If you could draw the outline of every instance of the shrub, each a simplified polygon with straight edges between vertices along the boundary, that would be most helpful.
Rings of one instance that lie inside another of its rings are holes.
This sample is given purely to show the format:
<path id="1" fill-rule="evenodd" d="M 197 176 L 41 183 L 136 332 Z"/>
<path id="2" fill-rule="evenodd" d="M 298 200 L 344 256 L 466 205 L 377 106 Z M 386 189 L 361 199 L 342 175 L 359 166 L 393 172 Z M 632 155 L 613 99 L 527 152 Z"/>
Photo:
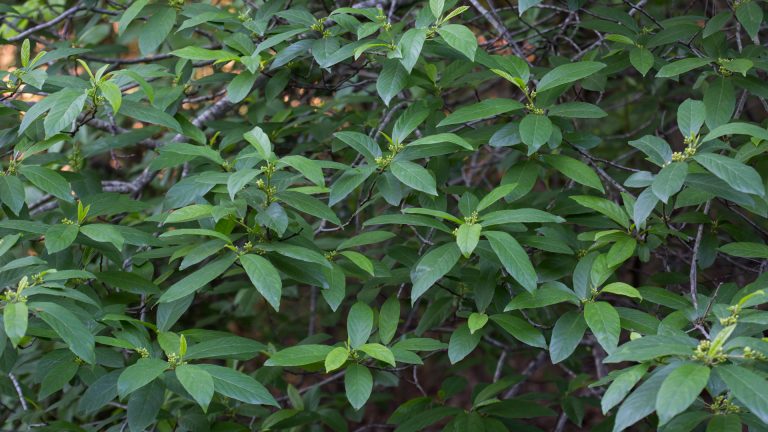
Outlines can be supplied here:
<path id="1" fill-rule="evenodd" d="M 0 422 L 5 430 L 139 431 L 356 430 L 631 430 L 702 431 L 768 430 L 766 268 L 768 264 L 766 178 L 768 156 L 766 53 L 760 41 L 763 13 L 759 0 L 695 2 L 631 1 L 396 1 L 329 2 L 238 0 L 216 2 L 63 0 L 44 4 L 30 0 L 0 6 L 1 72 L 0 283 L 4 288 L 0 334 Z"/>

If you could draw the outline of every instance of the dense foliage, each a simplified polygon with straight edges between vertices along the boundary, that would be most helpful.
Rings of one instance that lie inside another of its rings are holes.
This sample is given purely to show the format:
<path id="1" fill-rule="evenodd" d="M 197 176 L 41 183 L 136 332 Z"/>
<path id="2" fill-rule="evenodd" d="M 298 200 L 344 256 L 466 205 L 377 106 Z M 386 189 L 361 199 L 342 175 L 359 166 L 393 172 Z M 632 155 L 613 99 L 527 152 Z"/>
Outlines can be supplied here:
<path id="1" fill-rule="evenodd" d="M 2 152 L 0 239 L 0 424 L 3 430 L 96 431 L 398 430 L 503 431 L 565 430 L 768 431 L 768 311 L 768 199 L 768 129 L 768 54 L 762 45 L 763 1 L 564 0 L 370 1 L 244 0 L 197 2 L 178 0 L 28 0 L 0 4 L 0 145 Z"/>

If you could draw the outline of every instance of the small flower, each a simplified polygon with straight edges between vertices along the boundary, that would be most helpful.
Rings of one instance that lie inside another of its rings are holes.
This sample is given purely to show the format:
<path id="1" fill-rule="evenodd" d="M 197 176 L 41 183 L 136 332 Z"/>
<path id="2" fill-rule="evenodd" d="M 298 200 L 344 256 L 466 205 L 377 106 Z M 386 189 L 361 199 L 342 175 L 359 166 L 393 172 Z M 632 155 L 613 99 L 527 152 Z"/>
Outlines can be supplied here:
<path id="1" fill-rule="evenodd" d="M 731 402 L 731 399 L 723 395 L 721 395 L 714 398 L 713 402 L 709 406 L 710 409 L 714 414 L 719 415 L 736 414 L 741 412 L 741 408 Z"/>
<path id="2" fill-rule="evenodd" d="M 745 347 L 743 350 L 743 354 L 746 359 L 754 360 L 759 361 L 768 361 L 768 356 L 767 356 L 761 352 L 753 350 L 751 347 Z"/>
<path id="3" fill-rule="evenodd" d="M 479 214 L 477 211 L 473 211 L 469 217 L 465 217 L 464 220 L 465 224 L 469 225 L 473 225 L 477 223 L 479 218 Z"/>
<path id="4" fill-rule="evenodd" d="M 696 361 L 699 361 L 709 365 L 716 365 L 725 362 L 727 358 L 723 351 L 722 347 L 718 347 L 714 353 L 710 353 L 711 343 L 709 340 L 701 340 L 691 358 Z"/>

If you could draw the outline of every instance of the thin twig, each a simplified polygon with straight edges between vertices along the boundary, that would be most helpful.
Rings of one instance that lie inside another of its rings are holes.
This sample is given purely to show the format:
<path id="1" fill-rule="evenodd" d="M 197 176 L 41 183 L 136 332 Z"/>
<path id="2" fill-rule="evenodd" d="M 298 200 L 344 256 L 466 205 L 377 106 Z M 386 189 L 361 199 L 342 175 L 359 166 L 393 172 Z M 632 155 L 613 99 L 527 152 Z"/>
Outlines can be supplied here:
<path id="1" fill-rule="evenodd" d="M 66 19 L 80 10 L 85 8 L 78 3 L 74 6 L 66 10 L 51 20 L 30 28 L 20 33 L 15 36 L 8 39 L 9 42 L 14 42 L 19 41 L 36 32 L 43 30 L 52 26 Z"/>
<path id="2" fill-rule="evenodd" d="M 699 251 L 703 235 L 704 224 L 699 224 L 693 247 L 689 274 L 690 284 L 690 294 L 695 311 L 698 310 L 697 287 L 697 266 Z M 705 217 L 708 213 L 711 205 L 711 201 L 707 201 L 703 211 Z"/>
<path id="3" fill-rule="evenodd" d="M 11 381 L 14 388 L 18 396 L 23 410 L 26 411 L 28 410 L 28 406 L 26 400 L 24 396 L 19 382 L 14 374 L 9 372 L 8 376 Z"/>

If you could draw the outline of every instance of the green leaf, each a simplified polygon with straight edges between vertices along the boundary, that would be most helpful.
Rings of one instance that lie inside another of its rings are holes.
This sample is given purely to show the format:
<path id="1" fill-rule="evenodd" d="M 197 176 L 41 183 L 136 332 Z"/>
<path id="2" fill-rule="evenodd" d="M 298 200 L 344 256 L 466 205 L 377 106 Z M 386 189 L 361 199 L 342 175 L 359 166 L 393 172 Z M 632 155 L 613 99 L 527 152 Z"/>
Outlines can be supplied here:
<path id="1" fill-rule="evenodd" d="M 521 15 L 527 10 L 541 3 L 543 1 L 541 0 L 519 0 L 518 3 L 519 15 Z"/>
<path id="2" fill-rule="evenodd" d="M 392 340 L 397 330 L 400 318 L 400 302 L 396 296 L 390 296 L 384 303 L 381 308 L 378 319 L 379 338 L 383 344 L 389 344 Z"/>
<path id="3" fill-rule="evenodd" d="M 667 162 L 671 162 L 672 151 L 668 143 L 662 139 L 651 135 L 647 135 L 637 140 L 629 141 L 630 145 L 640 150 L 648 156 L 648 160 L 661 167 L 665 166 Z"/>
<path id="4" fill-rule="evenodd" d="M 240 262 L 245 270 L 251 282 L 259 292 L 276 311 L 279 311 L 280 301 L 282 293 L 282 283 L 280 275 L 270 261 L 258 255 L 252 254 L 246 254 L 239 257 Z"/>
<path id="5" fill-rule="evenodd" d="M 659 420 L 659 425 L 665 424 L 678 414 L 686 410 L 696 399 L 705 387 L 709 379 L 710 373 L 709 367 L 696 363 L 683 363 L 669 374 L 663 382 L 658 393 L 655 406 Z"/>
<path id="6" fill-rule="evenodd" d="M 342 224 L 337 215 L 325 203 L 314 197 L 303 193 L 292 191 L 282 191 L 276 195 L 281 201 L 298 210 L 321 219 L 327 220 L 340 227 Z"/>
<path id="7" fill-rule="evenodd" d="M 509 184 L 505 184 L 495 188 L 489 193 L 481 199 L 476 208 L 478 212 L 483 210 L 492 205 L 501 199 L 508 195 L 517 187 L 517 183 L 511 183 Z"/>
<path id="8" fill-rule="evenodd" d="M 289 347 L 275 353 L 265 362 L 265 366 L 283 366 L 287 367 L 296 366 L 303 366 L 324 361 L 328 353 L 334 348 L 326 345 L 306 344 Z"/>
<path id="9" fill-rule="evenodd" d="M 364 255 L 360 253 L 353 251 L 343 251 L 339 253 L 348 259 L 358 267 L 366 272 L 372 276 L 376 275 L 375 274 L 373 263 Z"/>
<path id="10" fill-rule="evenodd" d="M 122 94 L 120 89 L 114 82 L 108 81 L 100 83 L 99 87 L 103 95 L 107 100 L 112 108 L 113 114 L 117 114 L 119 110 L 122 103 Z"/>
<path id="11" fill-rule="evenodd" d="M 677 115 L 677 120 L 680 131 L 683 137 L 690 137 L 696 135 L 705 121 L 706 113 L 705 103 L 703 102 L 690 99 L 686 99 L 678 108 Z"/>
<path id="12" fill-rule="evenodd" d="M 463 359 L 472 352 L 476 348 L 480 341 L 482 336 L 482 332 L 471 333 L 467 324 L 466 323 L 459 326 L 451 335 L 448 347 L 448 356 L 451 364 L 455 364 Z"/>
<path id="13" fill-rule="evenodd" d="M 427 254 L 422 257 L 410 273 L 410 277 L 413 285 L 411 295 L 412 302 L 414 302 L 454 267 L 462 254 L 455 243 L 451 242 L 430 250 Z"/>
<path id="14" fill-rule="evenodd" d="M 330 187 L 329 205 L 332 206 L 344 199 L 374 173 L 376 169 L 375 165 L 369 165 L 360 167 L 347 169 Z"/>
<path id="15" fill-rule="evenodd" d="M 210 217 L 212 216 L 213 206 L 206 204 L 196 204 L 184 207 L 175 210 L 168 215 L 164 222 L 166 224 L 184 222 L 192 221 Z"/>
<path id="16" fill-rule="evenodd" d="M 153 106 L 144 105 L 140 103 L 126 98 L 121 105 L 121 114 L 125 115 L 146 123 L 155 124 L 169 128 L 179 133 L 183 133 L 181 126 L 177 120 L 165 112 Z"/>
<path id="17" fill-rule="evenodd" d="M 384 65 L 376 83 L 376 88 L 379 95 L 386 105 L 389 106 L 391 100 L 405 88 L 408 82 L 409 73 L 398 60 L 387 60 Z"/>
<path id="18" fill-rule="evenodd" d="M 702 140 L 702 142 L 707 142 L 726 135 L 746 135 L 761 139 L 762 140 L 768 140 L 768 130 L 752 124 L 736 122 L 737 123 L 730 123 L 719 126 L 710 131 Z"/>
<path id="19" fill-rule="evenodd" d="M 667 64 L 660 68 L 656 76 L 657 78 L 672 77 L 682 74 L 709 64 L 712 60 L 705 58 L 687 58 Z"/>
<path id="20" fill-rule="evenodd" d="M 662 169 L 653 180 L 652 189 L 654 193 L 662 202 L 667 203 L 670 197 L 681 190 L 688 173 L 688 164 L 684 162 L 673 162 Z"/>
<path id="21" fill-rule="evenodd" d="M 219 166 L 225 162 L 217 151 L 209 147 L 199 145 L 180 143 L 170 143 L 163 146 L 160 150 L 161 155 L 169 156 L 178 160 L 177 164 L 188 159 L 192 159 L 198 157 L 202 157 L 208 159 Z M 184 156 L 182 158 L 178 156 Z"/>
<path id="22" fill-rule="evenodd" d="M 95 340 L 93 335 L 77 316 L 64 307 L 57 304 L 45 302 L 35 302 L 28 305 L 29 309 L 37 315 L 57 333 L 72 352 L 88 364 L 94 364 L 96 360 L 95 351 Z"/>
<path id="23" fill-rule="evenodd" d="M 472 253 L 479 242 L 482 226 L 478 224 L 465 224 L 460 225 L 456 232 L 456 242 L 462 254 L 465 258 L 469 258 Z"/>
<path id="24" fill-rule="evenodd" d="M 430 144 L 435 144 L 447 142 L 455 144 L 467 150 L 474 150 L 471 144 L 456 134 L 450 133 L 441 133 L 433 135 L 427 136 L 414 141 L 407 145 L 411 147 Z"/>
<path id="25" fill-rule="evenodd" d="M 257 176 L 262 172 L 259 170 L 251 169 L 237 171 L 231 174 L 227 181 L 227 189 L 231 199 L 234 200 L 235 196 L 239 192 Z"/>
<path id="26" fill-rule="evenodd" d="M 528 114 L 521 120 L 519 127 L 519 131 L 522 142 L 529 146 L 529 154 L 536 152 L 540 147 L 548 141 L 553 132 L 553 126 L 551 121 L 546 115 L 532 114 Z"/>
<path id="27" fill-rule="evenodd" d="M 328 353 L 324 360 L 326 373 L 329 373 L 340 368 L 340 367 L 344 365 L 349 357 L 349 353 L 347 349 L 343 347 L 336 347 Z"/>
<path id="28" fill-rule="evenodd" d="M 622 345 L 615 351 L 604 359 L 604 363 L 616 363 L 626 361 L 632 361 L 639 362 L 656 358 L 673 355 L 678 356 L 691 356 L 696 344 L 692 344 L 693 340 L 677 336 L 655 335 L 648 335 L 628 342 Z"/>
<path id="29" fill-rule="evenodd" d="M 206 412 L 214 394 L 214 381 L 211 375 L 204 369 L 196 365 L 188 364 L 183 364 L 175 368 L 176 376 L 181 384 L 200 406 L 204 412 Z"/>
<path id="30" fill-rule="evenodd" d="M 728 389 L 751 413 L 757 417 L 764 423 L 768 423 L 768 382 L 760 375 L 744 367 L 735 365 L 721 365 L 714 368 L 718 375 L 725 383 Z"/>
<path id="31" fill-rule="evenodd" d="M 400 341 L 393 346 L 393 348 L 414 351 L 434 351 L 447 348 L 446 344 L 437 340 L 428 338 L 408 338 Z"/>
<path id="32" fill-rule="evenodd" d="M 223 241 L 226 243 L 231 243 L 230 238 L 220 232 L 207 229 L 195 229 L 191 228 L 189 229 L 178 229 L 167 231 L 160 235 L 160 238 L 163 239 L 174 237 L 185 236 L 209 236 L 214 237 Z"/>
<path id="33" fill-rule="evenodd" d="M 736 105 L 736 98 L 733 84 L 731 80 L 723 77 L 718 77 L 705 89 L 703 100 L 705 107 L 705 121 L 709 129 L 712 130 L 731 121 Z"/>
<path id="34" fill-rule="evenodd" d="M 565 221 L 563 218 L 541 210 L 530 208 L 522 208 L 524 209 L 504 210 L 500 210 L 485 214 L 480 219 L 484 227 L 517 223 L 561 223 Z"/>
<path id="35" fill-rule="evenodd" d="M 127 422 L 131 432 L 141 432 L 145 430 L 156 421 L 163 404 L 165 395 L 165 388 L 158 382 L 153 382 L 148 385 L 146 385 L 134 392 L 130 395 L 127 406 Z"/>
<path id="36" fill-rule="evenodd" d="M 603 193 L 605 192 L 601 181 L 597 174 L 587 165 L 582 162 L 564 155 L 542 155 L 542 160 L 569 178 L 580 184 L 584 185 L 597 190 Z"/>
<path id="37" fill-rule="evenodd" d="M 425 208 L 412 207 L 404 209 L 403 210 L 404 213 L 425 215 L 432 216 L 439 218 L 459 224 L 463 223 L 463 221 L 459 219 L 448 213 L 438 210 L 431 209 Z"/>
<path id="38" fill-rule="evenodd" d="M 635 69 L 644 77 L 646 76 L 649 70 L 653 67 L 655 59 L 651 51 L 644 47 L 634 47 L 630 50 L 629 59 L 630 57 L 630 62 Z"/>
<path id="39" fill-rule="evenodd" d="M 449 24 L 440 26 L 437 31 L 438 33 L 448 45 L 455 49 L 465 56 L 471 61 L 474 61 L 475 57 L 475 53 L 478 47 L 477 39 L 473 32 L 465 26 L 457 24 Z"/>
<path id="40" fill-rule="evenodd" d="M 582 339 L 587 328 L 587 324 L 582 314 L 576 311 L 569 311 L 559 317 L 555 324 L 549 346 L 550 354 L 552 363 L 558 363 L 568 358 L 575 350 Z"/>
<path id="41" fill-rule="evenodd" d="M 738 73 L 745 77 L 747 76 L 747 72 L 755 65 L 751 60 L 742 58 L 740 59 L 730 59 L 722 63 L 722 67 L 727 70 L 731 72 Z"/>
<path id="42" fill-rule="evenodd" d="M 357 364 L 352 364 L 346 368 L 345 381 L 345 390 L 347 398 L 350 403 L 355 410 L 359 410 L 367 401 L 371 394 L 373 386 L 373 379 L 369 369 L 363 365 Z"/>
<path id="43" fill-rule="evenodd" d="M 422 103 L 416 103 L 409 106 L 400 116 L 395 123 L 392 132 L 391 138 L 394 143 L 403 143 L 408 136 L 429 116 L 430 112 L 427 106 Z"/>
<path id="44" fill-rule="evenodd" d="M 466 123 L 478 120 L 486 119 L 492 117 L 502 114 L 522 109 L 523 105 L 518 101 L 513 99 L 497 98 L 489 99 L 467 106 L 461 107 L 449 115 L 438 124 L 438 127 Z"/>
<path id="45" fill-rule="evenodd" d="M 537 88 L 537 92 L 541 92 L 591 76 L 607 66 L 603 63 L 588 61 L 582 61 L 561 65 L 554 68 L 545 74 L 539 81 Z"/>
<path id="46" fill-rule="evenodd" d="M 139 33 L 139 45 L 140 51 L 143 55 L 147 55 L 153 52 L 162 45 L 172 30 L 176 20 L 176 12 L 174 8 L 170 7 L 164 7 L 155 9 L 144 26 L 144 31 Z"/>
<path id="47" fill-rule="evenodd" d="M 504 309 L 506 311 L 522 309 L 538 308 L 564 302 L 570 302 L 574 304 L 580 304 L 580 300 L 576 293 L 562 283 L 556 282 L 547 282 L 535 291 L 531 293 L 527 292 L 523 292 L 514 297 Z"/>
<path id="48" fill-rule="evenodd" d="M 480 313 L 474 312 L 469 316 L 467 324 L 471 334 L 475 333 L 479 330 L 483 328 L 488 321 L 488 316 L 484 313 Z"/>
<path id="49" fill-rule="evenodd" d="M 570 198 L 577 202 L 578 204 L 596 211 L 608 217 L 623 227 L 628 228 L 630 225 L 628 216 L 616 203 L 601 198 L 590 196 L 580 195 L 582 196 L 571 196 Z"/>
<path id="50" fill-rule="evenodd" d="M 584 318 L 588 326 L 597 339 L 599 344 L 609 353 L 613 352 L 618 345 L 620 333 L 620 321 L 618 313 L 609 303 L 601 301 L 589 302 L 585 304 L 584 311 Z"/>
<path id="51" fill-rule="evenodd" d="M 510 314 L 496 314 L 490 316 L 490 319 L 510 335 L 522 342 L 533 347 L 546 348 L 546 341 L 542 333 L 526 321 Z"/>
<path id="52" fill-rule="evenodd" d="M 429 7 L 432 14 L 436 19 L 440 18 L 444 10 L 445 5 L 445 1 L 443 0 L 429 0 Z"/>
<path id="53" fill-rule="evenodd" d="M 549 108 L 547 114 L 550 116 L 572 118 L 586 118 L 593 119 L 606 117 L 608 114 L 597 106 L 589 103 L 581 102 L 567 102 L 565 103 L 559 104 Z"/>
<path id="54" fill-rule="evenodd" d="M 391 163 L 390 168 L 393 175 L 400 181 L 407 186 L 413 189 L 432 195 L 437 196 L 435 180 L 431 173 L 426 169 L 420 165 L 409 161 L 396 160 Z"/>
<path id="55" fill-rule="evenodd" d="M 183 298 L 195 292 L 218 277 L 223 273 L 230 268 L 237 258 L 235 254 L 226 254 L 226 255 L 194 272 L 175 283 L 162 294 L 158 301 L 160 303 L 166 303 Z"/>
<path id="56" fill-rule="evenodd" d="M 67 95 L 65 92 L 58 92 L 52 94 L 36 103 L 26 110 L 24 117 L 19 125 L 18 135 L 21 136 L 33 123 L 37 119 L 42 115 L 47 112 L 59 102 L 57 101 Z"/>
<path id="57" fill-rule="evenodd" d="M 725 156 L 711 153 L 694 155 L 695 160 L 716 176 L 727 183 L 732 188 L 737 191 L 761 196 L 765 196 L 765 190 L 763 181 L 760 175 L 755 169 L 736 160 Z"/>
<path id="58" fill-rule="evenodd" d="M 615 282 L 607 285 L 603 287 L 600 291 L 600 293 L 609 293 L 629 297 L 636 298 L 642 301 L 642 296 L 638 290 L 631 286 L 625 283 L 619 282 Z"/>
<path id="59" fill-rule="evenodd" d="M 138 0 L 133 2 L 132 2 L 130 6 L 124 11 L 120 18 L 118 22 L 118 34 L 121 35 L 124 33 L 128 26 L 138 15 L 147 4 L 149 0 Z"/>
<path id="60" fill-rule="evenodd" d="M 627 260 L 632 257 L 637 247 L 637 242 L 634 238 L 628 237 L 624 237 L 617 240 L 611 247 L 607 254 L 607 267 L 613 267 L 618 266 Z"/>
<path id="61" fill-rule="evenodd" d="M 651 188 L 647 188 L 639 195 L 633 207 L 632 216 L 635 223 L 638 227 L 643 227 L 648 217 L 653 211 L 658 203 L 659 200 L 653 192 Z"/>
<path id="62" fill-rule="evenodd" d="M 225 336 L 200 342 L 189 347 L 185 356 L 185 360 L 192 360 L 206 358 L 223 358 L 239 360 L 249 360 L 255 357 L 266 348 L 264 345 L 251 339 L 237 336 Z"/>
<path id="63" fill-rule="evenodd" d="M 724 253 L 733 256 L 745 258 L 753 258 L 768 259 L 768 245 L 760 243 L 748 242 L 733 242 L 720 247 L 719 250 Z"/>
<path id="64" fill-rule="evenodd" d="M 125 240 L 122 234 L 114 226 L 106 224 L 90 224 L 79 227 L 79 231 L 86 236 L 97 242 L 104 243 L 111 243 L 117 250 L 122 250 Z"/>
<path id="65" fill-rule="evenodd" d="M 627 428 L 653 412 L 655 408 L 655 402 L 658 391 L 664 380 L 671 370 L 673 366 L 667 365 L 667 366 L 657 369 L 652 376 L 631 393 L 620 407 L 616 415 L 613 431 L 618 432 Z"/>
<path id="66" fill-rule="evenodd" d="M 250 404 L 269 405 L 277 407 L 280 405 L 263 385 L 251 377 L 245 374 L 227 367 L 208 364 L 200 364 L 195 366 L 205 371 L 213 378 L 214 387 L 215 391 L 225 396 Z"/>
<path id="67" fill-rule="evenodd" d="M 49 227 L 45 234 L 45 244 L 47 252 L 51 254 L 58 252 L 67 248 L 73 243 L 79 231 L 78 226 L 73 224 L 61 224 L 59 225 L 53 225 Z"/>
<path id="68" fill-rule="evenodd" d="M 3 324 L 5 333 L 11 341 L 14 347 L 18 346 L 19 342 L 26 334 L 28 322 L 28 309 L 26 303 L 16 302 L 18 303 L 7 303 L 3 309 Z"/>
<path id="69" fill-rule="evenodd" d="M 648 368 L 648 364 L 639 364 L 624 370 L 614 379 L 603 395 L 601 401 L 601 406 L 603 414 L 607 414 L 610 410 L 621 402 L 631 390 L 645 375 Z"/>
<path id="70" fill-rule="evenodd" d="M 351 147 L 366 158 L 370 164 L 376 164 L 375 159 L 383 155 L 380 148 L 373 139 L 366 135 L 358 132 L 342 131 L 334 134 L 335 137 Z"/>
<path id="71" fill-rule="evenodd" d="M 78 364 L 74 360 L 73 356 L 69 355 L 61 359 L 48 370 L 42 380 L 39 393 L 38 398 L 43 399 L 60 390 L 62 390 L 65 385 L 69 383 L 76 374 L 79 368 Z"/>
<path id="72" fill-rule="evenodd" d="M 136 82 L 147 97 L 150 103 L 154 103 L 154 90 L 152 86 L 139 74 L 136 71 L 125 69 L 117 71 L 112 74 L 118 76 L 125 76 Z M 136 4 L 139 2 L 134 2 L 132 6 Z"/>
<path id="73" fill-rule="evenodd" d="M 401 52 L 403 56 L 400 61 L 406 71 L 410 74 L 413 68 L 417 63 L 426 39 L 427 30 L 423 28 L 412 28 L 405 32 L 398 43 L 398 50 Z"/>
<path id="74" fill-rule="evenodd" d="M 742 423 L 740 417 L 736 414 L 719 414 L 711 416 L 705 432 L 742 432 Z M 696 420 L 696 425 L 698 425 L 704 418 Z"/>
<path id="75" fill-rule="evenodd" d="M 243 138 L 254 147 L 263 160 L 268 160 L 273 153 L 272 144 L 268 136 L 258 125 L 248 132 L 243 134 Z"/>
<path id="76" fill-rule="evenodd" d="M 37 88 L 42 88 L 48 78 L 47 73 L 41 69 L 37 69 L 39 70 L 30 71 L 22 75 L 20 78 L 23 82 Z"/>
<path id="77" fill-rule="evenodd" d="M 239 60 L 239 56 L 231 52 L 223 50 L 212 50 L 194 46 L 189 46 L 173 51 L 169 54 L 185 59 L 197 61 L 213 61 L 217 63 Z"/>
<path id="78" fill-rule="evenodd" d="M 87 96 L 82 90 L 70 89 L 65 89 L 60 92 L 55 104 L 48 113 L 44 121 L 45 138 L 48 138 L 65 129 L 68 131 L 72 128 L 77 116 L 82 112 Z"/>
<path id="79" fill-rule="evenodd" d="M 325 186 L 325 179 L 321 168 L 318 162 L 299 155 L 290 155 L 281 158 L 279 163 L 289 165 L 301 173 L 308 179 L 319 186 Z"/>
<path id="80" fill-rule="evenodd" d="M 318 264 L 327 268 L 331 268 L 331 264 L 324 255 L 311 249 L 305 247 L 284 243 L 272 243 L 270 244 L 262 244 L 261 248 L 268 251 L 274 251 L 284 256 L 300 261 Z"/>
<path id="81" fill-rule="evenodd" d="M 395 359 L 394 355 L 390 349 L 385 346 L 381 344 L 375 343 L 368 343 L 361 345 L 358 349 L 373 358 L 388 364 L 392 366 L 396 366 Z"/>
<path id="82" fill-rule="evenodd" d="M 719 32 L 733 16 L 731 12 L 726 10 L 717 14 L 709 19 L 702 33 L 702 37 L 706 38 L 714 34 Z"/>
<path id="83" fill-rule="evenodd" d="M 119 378 L 117 384 L 118 395 L 123 398 L 140 388 L 148 384 L 161 375 L 164 371 L 168 369 L 168 363 L 159 359 L 153 358 L 141 358 L 134 364 L 124 369 Z"/>
<path id="84" fill-rule="evenodd" d="M 0 201 L 8 207 L 15 215 L 19 215 L 19 213 L 25 204 L 26 194 L 22 181 L 16 176 L 5 175 L 0 177 Z"/>
<path id="85" fill-rule="evenodd" d="M 29 181 L 41 190 L 63 200 L 70 202 L 74 202 L 71 192 L 70 186 L 66 179 L 57 172 L 41 166 L 27 165 L 23 165 L 19 167 L 20 173 Z"/>
<path id="86" fill-rule="evenodd" d="M 735 14 L 739 22 L 744 28 L 751 39 L 755 39 L 757 35 L 763 20 L 763 10 L 757 1 L 746 1 L 738 5 L 735 9 Z"/>
<path id="87" fill-rule="evenodd" d="M 356 302 L 351 308 L 347 318 L 347 333 L 349 338 L 350 346 L 355 349 L 366 343 L 373 329 L 373 311 L 367 304 L 360 302 Z"/>
<path id="88" fill-rule="evenodd" d="M 233 103 L 237 103 L 242 101 L 250 94 L 258 75 L 247 71 L 242 71 L 233 78 L 227 87 L 227 98 Z"/>
<path id="89" fill-rule="evenodd" d="M 529 292 L 533 292 L 536 288 L 538 277 L 526 252 L 512 236 L 504 232 L 498 231 L 483 231 L 483 235 L 489 240 L 491 247 L 501 262 L 507 272 L 522 286 Z"/>
<path id="90" fill-rule="evenodd" d="M 117 397 L 117 381 L 119 376 L 122 371 L 118 369 L 103 375 L 91 383 L 82 395 L 78 402 L 78 411 L 86 414 L 90 414 L 97 411 L 104 406 L 110 401 Z"/>

